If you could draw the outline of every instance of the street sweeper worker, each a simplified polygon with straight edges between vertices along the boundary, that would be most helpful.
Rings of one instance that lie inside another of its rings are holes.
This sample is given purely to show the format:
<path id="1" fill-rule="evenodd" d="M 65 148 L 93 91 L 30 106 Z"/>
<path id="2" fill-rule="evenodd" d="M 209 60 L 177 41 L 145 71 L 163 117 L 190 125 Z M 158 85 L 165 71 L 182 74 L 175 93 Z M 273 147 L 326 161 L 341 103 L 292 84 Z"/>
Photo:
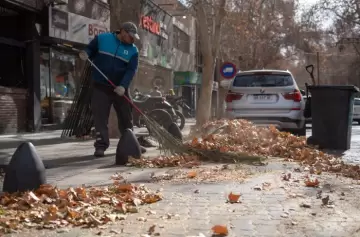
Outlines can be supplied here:
<path id="1" fill-rule="evenodd" d="M 130 104 L 124 97 L 124 95 L 129 96 L 128 89 L 131 82 L 138 68 L 138 50 L 134 43 L 135 39 L 139 40 L 138 30 L 135 24 L 131 22 L 126 22 L 121 25 L 119 31 L 99 34 L 95 37 L 79 55 L 81 59 L 85 61 L 89 58 L 116 86 L 116 89 L 92 66 L 93 89 L 91 103 L 91 107 L 93 115 L 96 133 L 96 140 L 94 144 L 95 150 L 94 156 L 99 157 L 103 157 L 105 152 L 109 145 L 108 122 L 112 104 L 118 117 L 118 125 L 121 135 L 127 129 L 133 129 L 132 116 L 132 109 Z"/>

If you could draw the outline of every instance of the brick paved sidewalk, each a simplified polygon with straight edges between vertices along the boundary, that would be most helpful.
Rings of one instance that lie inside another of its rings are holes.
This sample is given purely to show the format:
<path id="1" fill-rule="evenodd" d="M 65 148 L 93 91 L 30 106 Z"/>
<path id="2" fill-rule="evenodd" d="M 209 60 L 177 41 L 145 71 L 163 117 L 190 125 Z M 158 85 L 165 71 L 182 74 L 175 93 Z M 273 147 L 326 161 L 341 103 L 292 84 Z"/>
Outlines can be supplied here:
<path id="1" fill-rule="evenodd" d="M 138 214 L 130 214 L 126 220 L 115 223 L 104 229 L 88 229 L 70 228 L 58 231 L 36 230 L 10 235 L 16 237 L 32 235 L 41 237 L 110 236 L 123 236 L 136 237 L 146 233 L 150 226 L 156 224 L 156 232 L 165 237 L 179 236 L 198 236 L 200 232 L 206 236 L 211 236 L 211 226 L 218 224 L 226 224 L 230 232 L 229 236 L 237 237 L 252 236 L 321 237 L 360 236 L 354 232 L 360 227 L 360 210 L 359 185 L 353 181 L 333 175 L 323 174 L 319 176 L 321 188 L 308 188 L 304 186 L 304 177 L 308 172 L 295 172 L 294 168 L 298 165 L 273 162 L 266 167 L 252 168 L 254 174 L 243 183 L 233 182 L 209 183 L 201 183 L 187 182 L 179 184 L 174 184 L 170 182 L 160 183 L 151 183 L 150 175 L 167 172 L 167 169 L 138 169 L 130 167 L 100 167 L 72 177 L 56 181 L 57 185 L 64 187 L 69 184 L 78 185 L 85 183 L 89 185 L 106 185 L 111 183 L 109 176 L 117 172 L 125 175 L 129 182 L 144 183 L 152 189 L 163 189 L 164 199 L 157 203 L 151 205 L 143 206 Z M 226 196 L 230 191 L 242 193 L 240 204 L 226 204 Z M 330 205 L 323 205 L 322 199 L 318 198 L 320 189 L 323 197 L 330 196 Z M 292 178 L 289 182 L 281 179 L 283 172 L 292 172 Z M 270 188 L 259 191 L 253 188 L 261 185 L 265 182 L 270 183 Z M 140 217 L 144 217 L 146 221 L 138 221 Z"/>

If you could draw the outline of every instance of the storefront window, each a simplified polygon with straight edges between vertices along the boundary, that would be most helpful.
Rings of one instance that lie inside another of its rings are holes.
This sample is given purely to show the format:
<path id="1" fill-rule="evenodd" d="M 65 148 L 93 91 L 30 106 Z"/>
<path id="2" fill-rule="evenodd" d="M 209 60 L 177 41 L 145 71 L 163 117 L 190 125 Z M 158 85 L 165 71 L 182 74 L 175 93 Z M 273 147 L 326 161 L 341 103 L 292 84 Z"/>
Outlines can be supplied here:
<path id="1" fill-rule="evenodd" d="M 76 91 L 76 87 L 74 75 L 75 73 L 75 63 L 76 59 L 75 55 L 72 55 L 53 50 L 51 52 L 51 75 L 53 86 L 54 93 L 53 97 L 57 98 L 66 99 L 73 99 L 75 95 Z"/>
<path id="2" fill-rule="evenodd" d="M 51 93 L 50 72 L 50 57 L 49 48 L 41 48 L 40 57 L 40 94 L 41 98 L 42 120 L 42 124 L 46 124 L 50 123 L 51 118 L 50 101 Z"/>
<path id="3" fill-rule="evenodd" d="M 78 59 L 77 55 L 64 52 L 57 51 L 56 49 L 51 49 L 51 67 L 50 71 L 51 81 L 52 112 L 53 123 L 62 124 L 71 106 L 77 90 L 80 84 L 80 77 L 83 63 Z"/>

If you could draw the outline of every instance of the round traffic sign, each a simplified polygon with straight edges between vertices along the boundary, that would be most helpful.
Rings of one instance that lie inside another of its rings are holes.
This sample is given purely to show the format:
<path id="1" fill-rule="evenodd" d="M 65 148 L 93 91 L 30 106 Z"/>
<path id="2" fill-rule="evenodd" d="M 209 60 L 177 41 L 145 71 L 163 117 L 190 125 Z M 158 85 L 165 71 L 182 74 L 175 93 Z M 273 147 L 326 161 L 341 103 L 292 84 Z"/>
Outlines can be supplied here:
<path id="1" fill-rule="evenodd" d="M 236 67 L 233 63 L 227 62 L 226 62 L 221 66 L 220 71 L 220 72 L 222 76 L 223 77 L 227 79 L 232 79 L 236 74 Z"/>

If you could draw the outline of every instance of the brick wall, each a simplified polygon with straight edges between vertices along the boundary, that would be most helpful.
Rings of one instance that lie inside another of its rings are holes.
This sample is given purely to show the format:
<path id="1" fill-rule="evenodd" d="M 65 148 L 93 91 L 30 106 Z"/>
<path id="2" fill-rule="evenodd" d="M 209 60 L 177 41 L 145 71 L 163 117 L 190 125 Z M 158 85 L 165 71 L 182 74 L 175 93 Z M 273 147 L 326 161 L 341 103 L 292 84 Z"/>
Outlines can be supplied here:
<path id="1" fill-rule="evenodd" d="M 13 88 L 9 88 L 0 86 L 0 134 L 11 133 L 24 132 L 26 129 L 26 123 L 27 119 L 26 112 L 26 107 L 27 109 L 26 103 L 27 93 L 25 89 Z"/>

